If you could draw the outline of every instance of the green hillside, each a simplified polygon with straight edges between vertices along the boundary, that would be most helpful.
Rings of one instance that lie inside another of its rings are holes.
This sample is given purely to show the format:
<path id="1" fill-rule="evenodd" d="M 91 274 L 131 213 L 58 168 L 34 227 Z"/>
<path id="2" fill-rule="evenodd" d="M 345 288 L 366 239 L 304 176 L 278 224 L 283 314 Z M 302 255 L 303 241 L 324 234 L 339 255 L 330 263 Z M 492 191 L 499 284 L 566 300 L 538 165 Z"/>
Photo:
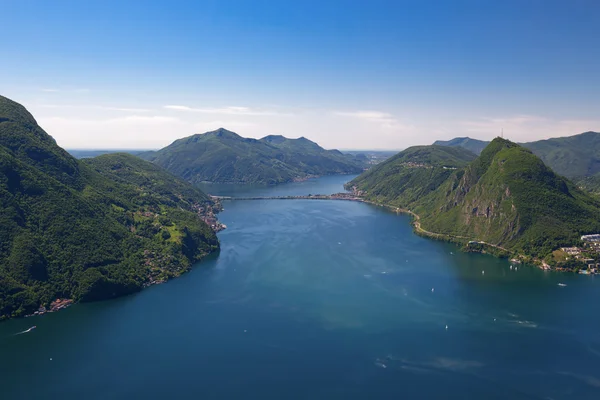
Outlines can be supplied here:
<path id="1" fill-rule="evenodd" d="M 571 178 L 594 175 L 600 172 L 600 133 L 596 132 L 586 132 L 581 134 L 568 137 L 555 138 L 544 140 L 522 144 L 539 157 L 558 174 Z"/>
<path id="2" fill-rule="evenodd" d="M 600 133 L 596 132 L 587 132 L 573 136 L 556 138 L 520 144 L 529 149 L 536 155 L 542 159 L 552 170 L 559 174 L 568 178 L 577 178 L 589 176 L 600 173 Z M 465 148 L 478 154 L 489 142 L 468 138 L 456 138 L 449 141 L 437 141 L 433 144 L 448 146 Z M 479 147 L 480 151 L 476 151 Z"/>
<path id="3" fill-rule="evenodd" d="M 0 319 L 27 314 L 57 298 L 67 298 L 84 301 L 99 300 L 134 292 L 156 280 L 163 280 L 181 273 L 189 268 L 191 264 L 218 248 L 218 240 L 210 228 L 198 218 L 195 208 L 207 201 L 206 196 L 189 185 L 159 170 L 153 165 L 128 155 L 110 155 L 81 163 L 59 147 L 51 137 L 42 130 L 23 106 L 0 96 L 0 245 Z"/>
<path id="4" fill-rule="evenodd" d="M 147 150 L 125 149 L 120 150 L 108 149 L 107 150 L 101 149 L 65 149 L 69 154 L 78 159 L 88 158 L 95 157 L 106 154 L 121 153 L 126 153 L 136 155 L 149 151 Z"/>
<path id="5" fill-rule="evenodd" d="M 596 196 L 600 196 L 600 173 L 595 173 L 597 174 L 591 176 L 585 177 L 579 177 L 574 179 L 574 181 L 579 188 L 592 194 Z"/>
<path id="6" fill-rule="evenodd" d="M 420 216 L 421 227 L 427 231 L 462 237 L 466 240 L 482 241 L 508 248 L 513 251 L 537 257 L 545 257 L 558 247 L 577 243 L 581 234 L 600 231 L 600 202 L 577 188 L 568 180 L 556 174 L 528 149 L 501 138 L 495 138 L 479 156 L 465 167 L 453 171 L 437 188 L 424 190 L 429 182 L 415 180 L 413 186 L 402 188 L 394 204 L 410 208 Z M 373 190 L 381 191 L 379 179 L 373 179 L 362 183 L 361 187 L 367 191 L 367 198 L 379 199 Z M 408 197 L 403 193 L 422 190 L 425 195 L 414 198 Z"/>
<path id="7" fill-rule="evenodd" d="M 443 141 L 439 140 L 434 142 L 433 145 L 445 146 L 454 147 L 461 147 L 472 152 L 478 156 L 489 143 L 488 141 L 484 141 L 467 137 L 459 137 L 447 141 Z"/>
<path id="8" fill-rule="evenodd" d="M 408 207 L 415 201 L 436 189 L 458 168 L 464 167 L 469 162 L 476 158 L 476 155 L 460 147 L 448 147 L 447 146 L 416 146 L 407 149 L 368 170 L 347 184 L 345 188 L 367 191 L 370 200 L 400 207 Z"/>
<path id="9" fill-rule="evenodd" d="M 195 135 L 175 141 L 170 145 L 158 151 L 143 153 L 138 156 L 156 164 L 192 183 L 207 182 L 240 183 L 255 183 L 274 184 L 293 181 L 311 176 L 363 172 L 363 162 L 351 155 L 345 155 L 335 150 L 325 150 L 313 142 L 305 138 L 289 139 L 279 136 L 268 136 L 260 140 L 241 137 L 235 133 L 224 129 Z"/>

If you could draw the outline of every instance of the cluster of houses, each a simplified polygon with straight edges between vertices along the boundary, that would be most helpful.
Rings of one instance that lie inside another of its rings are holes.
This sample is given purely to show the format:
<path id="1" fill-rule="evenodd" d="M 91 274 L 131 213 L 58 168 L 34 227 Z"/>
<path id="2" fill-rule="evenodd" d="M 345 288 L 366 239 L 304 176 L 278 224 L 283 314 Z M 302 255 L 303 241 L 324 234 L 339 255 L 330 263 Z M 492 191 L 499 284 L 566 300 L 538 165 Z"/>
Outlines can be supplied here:
<path id="1" fill-rule="evenodd" d="M 55 312 L 68 307 L 73 304 L 73 299 L 61 299 L 59 298 L 53 301 L 52 301 L 48 308 L 42 305 L 32 314 L 27 315 L 24 317 L 28 317 L 38 315 L 42 315 L 46 313 Z"/>
<path id="2" fill-rule="evenodd" d="M 409 161 L 410 162 L 406 162 L 399 164 L 401 165 L 410 168 L 433 168 L 433 166 L 422 163 L 415 162 Z"/>
<path id="3" fill-rule="evenodd" d="M 192 207 L 197 213 L 202 220 L 207 224 L 216 232 L 226 229 L 226 225 L 219 222 L 216 215 L 222 208 L 218 198 L 213 196 L 214 205 L 208 204 L 193 204 Z"/>
<path id="4" fill-rule="evenodd" d="M 581 239 L 584 244 L 582 248 L 578 247 L 564 247 L 560 250 L 580 261 L 585 267 L 579 272 L 583 274 L 591 274 L 600 273 L 600 234 L 581 235 Z M 596 258 L 590 258 L 590 254 L 595 254 Z"/>

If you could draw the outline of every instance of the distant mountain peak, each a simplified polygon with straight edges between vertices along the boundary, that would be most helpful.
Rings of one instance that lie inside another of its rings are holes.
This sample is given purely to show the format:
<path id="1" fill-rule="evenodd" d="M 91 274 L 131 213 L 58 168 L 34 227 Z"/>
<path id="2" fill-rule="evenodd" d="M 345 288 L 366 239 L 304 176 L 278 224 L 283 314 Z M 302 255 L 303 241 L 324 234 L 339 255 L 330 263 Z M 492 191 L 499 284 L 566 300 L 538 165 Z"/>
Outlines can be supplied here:
<path id="1" fill-rule="evenodd" d="M 235 137 L 241 138 L 241 136 L 234 132 L 226 129 L 224 128 L 219 128 L 219 129 L 212 131 L 206 132 L 202 135 L 212 135 L 220 137 L 226 136 Z"/>
<path id="2" fill-rule="evenodd" d="M 317 144 L 303 137 L 298 139 L 290 139 L 280 135 L 268 135 L 259 140 L 251 138 L 244 138 L 228 130 L 222 129 L 177 140 L 170 145 L 151 154 L 147 153 L 139 155 L 165 168 L 170 172 L 192 182 L 263 183 L 273 184 L 287 182 L 312 176 L 361 172 L 364 167 L 364 160 L 348 155 L 323 149 Z"/>
<path id="3" fill-rule="evenodd" d="M 260 140 L 265 142 L 275 144 L 279 144 L 284 142 L 288 140 L 287 138 L 281 135 L 269 135 L 267 136 L 266 136 L 261 139 Z"/>
<path id="4" fill-rule="evenodd" d="M 440 140 L 434 141 L 433 145 L 447 146 L 452 147 L 462 147 L 476 154 L 480 154 L 482 150 L 486 147 L 489 142 L 476 139 L 473 139 L 469 137 L 457 137 L 450 140 L 444 141 Z"/>

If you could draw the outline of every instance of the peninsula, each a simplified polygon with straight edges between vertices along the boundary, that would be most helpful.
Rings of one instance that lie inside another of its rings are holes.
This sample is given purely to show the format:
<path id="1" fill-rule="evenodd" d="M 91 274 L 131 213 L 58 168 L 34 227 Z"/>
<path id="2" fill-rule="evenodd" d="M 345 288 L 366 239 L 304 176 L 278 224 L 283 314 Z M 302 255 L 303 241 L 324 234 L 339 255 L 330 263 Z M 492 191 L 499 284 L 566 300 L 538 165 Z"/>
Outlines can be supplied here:
<path id="1" fill-rule="evenodd" d="M 191 265 L 220 248 L 214 231 L 221 228 L 214 216 L 220 205 L 195 187 L 152 164 L 128 154 L 111 154 L 84 160 L 77 160 L 57 145 L 53 138 L 44 131 L 24 107 L 0 95 L 0 251 L 0 320 L 12 317 L 61 309 L 75 301 L 92 301 L 121 296 L 176 276 L 190 269 Z"/>

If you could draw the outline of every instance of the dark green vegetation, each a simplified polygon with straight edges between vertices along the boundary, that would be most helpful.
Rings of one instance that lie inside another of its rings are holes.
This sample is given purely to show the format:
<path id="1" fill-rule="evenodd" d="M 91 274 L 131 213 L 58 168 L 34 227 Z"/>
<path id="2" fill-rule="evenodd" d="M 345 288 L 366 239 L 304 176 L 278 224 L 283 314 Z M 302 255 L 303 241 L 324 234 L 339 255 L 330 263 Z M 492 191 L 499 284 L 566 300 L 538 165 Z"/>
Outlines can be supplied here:
<path id="1" fill-rule="evenodd" d="M 54 140 L 40 128 L 23 106 L 0 96 L 0 250 L 0 319 L 27 314 L 57 298 L 70 298 L 84 301 L 99 300 L 134 292 L 153 281 L 166 279 L 188 270 L 191 264 L 219 247 L 215 233 L 197 216 L 195 208 L 208 200 L 204 194 L 151 164 L 126 154 L 107 155 L 84 162 L 78 161 L 58 146 Z"/>
<path id="2" fill-rule="evenodd" d="M 600 133 L 596 132 L 588 132 L 577 135 L 538 141 L 523 144 L 539 157 L 558 174 L 571 178 L 589 176 L 600 173 Z"/>
<path id="3" fill-rule="evenodd" d="M 592 195 L 600 196 L 600 173 L 591 176 L 575 178 L 574 181 L 581 189 L 591 193 Z"/>
<path id="4" fill-rule="evenodd" d="M 195 135 L 177 140 L 170 145 L 158 151 L 143 153 L 139 156 L 156 164 L 192 183 L 209 182 L 234 183 L 253 183 L 276 184 L 314 176 L 363 172 L 364 160 L 335 150 L 325 150 L 307 138 L 289 139 L 282 136 L 268 136 L 259 140 L 242 137 L 225 129 L 220 129 L 215 131 Z"/>
<path id="5" fill-rule="evenodd" d="M 342 153 L 352 155 L 360 159 L 367 164 L 374 165 L 380 163 L 393 156 L 397 154 L 397 151 L 379 150 L 346 150 Z"/>
<path id="6" fill-rule="evenodd" d="M 478 156 L 489 143 L 488 141 L 484 141 L 467 137 L 460 137 L 445 141 L 439 140 L 434 142 L 433 145 L 445 146 L 452 147 L 461 147 L 472 152 Z"/>
<path id="7" fill-rule="evenodd" d="M 359 176 L 346 185 L 348 189 L 355 185 L 359 190 L 368 190 L 370 200 L 384 203 L 398 205 L 408 205 L 436 189 L 458 168 L 464 167 L 469 162 L 476 158 L 476 155 L 460 147 L 448 147 L 447 146 L 417 146 L 409 148 L 388 159 Z"/>
<path id="8" fill-rule="evenodd" d="M 596 132 L 587 132 L 573 136 L 556 138 L 526 143 L 521 144 L 530 150 L 539 157 L 555 172 L 566 177 L 579 179 L 583 177 L 591 176 L 600 173 L 600 133 Z M 478 154 L 489 142 L 482 141 L 468 138 L 456 138 L 449 141 L 437 141 L 433 144 L 456 147 L 462 147 L 472 151 Z M 480 150 L 476 151 L 480 146 Z"/>
<path id="9" fill-rule="evenodd" d="M 495 138 L 479 156 L 467 165 L 444 176 L 434 175 L 435 185 L 424 178 L 436 170 L 423 163 L 421 171 L 409 172 L 406 165 L 396 171 L 389 167 L 393 160 L 381 164 L 349 183 L 364 191 L 367 199 L 409 209 L 419 214 L 421 227 L 425 230 L 458 238 L 464 241 L 476 240 L 507 248 L 512 252 L 540 258 L 548 257 L 557 247 L 577 244 L 581 234 L 600 231 L 600 202 L 582 191 L 566 179 L 556 174 L 528 149 L 501 138 Z M 410 178 L 407 184 L 402 183 L 406 177 Z M 437 151 L 438 146 L 430 146 Z"/>
<path id="10" fill-rule="evenodd" d="M 69 154 L 78 159 L 95 157 L 100 155 L 116 153 L 126 153 L 134 155 L 137 155 L 144 152 L 147 152 L 147 150 L 133 150 L 129 149 L 117 150 L 90 149 L 65 149 Z"/>

